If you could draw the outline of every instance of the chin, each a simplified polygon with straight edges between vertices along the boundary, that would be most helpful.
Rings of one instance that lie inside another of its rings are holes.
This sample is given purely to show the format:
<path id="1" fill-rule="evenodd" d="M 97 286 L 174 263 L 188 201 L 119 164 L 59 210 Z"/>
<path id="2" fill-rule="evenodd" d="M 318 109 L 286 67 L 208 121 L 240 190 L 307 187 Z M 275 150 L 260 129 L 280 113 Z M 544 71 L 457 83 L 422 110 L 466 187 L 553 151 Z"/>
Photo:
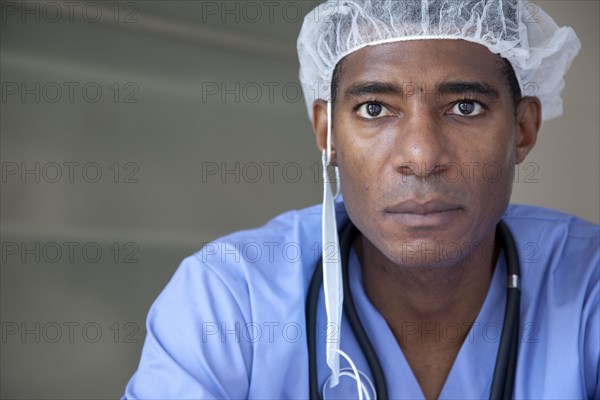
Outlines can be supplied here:
<path id="1" fill-rule="evenodd" d="M 469 256 L 472 252 L 474 247 L 472 243 L 451 241 L 435 240 L 429 240 L 420 240 L 404 241 L 384 244 L 382 247 L 378 247 L 382 254 L 394 264 L 399 266 L 411 268 L 447 268 L 456 265 Z"/>
<path id="2" fill-rule="evenodd" d="M 373 235 L 367 236 L 372 245 L 393 264 L 400 266 L 419 268 L 446 268 L 460 263 L 465 259 L 471 256 L 477 244 L 473 239 L 473 226 L 463 218 L 454 218 L 451 224 L 428 226 L 407 226 L 385 216 L 377 223 L 367 228 L 366 233 L 370 231 Z"/>

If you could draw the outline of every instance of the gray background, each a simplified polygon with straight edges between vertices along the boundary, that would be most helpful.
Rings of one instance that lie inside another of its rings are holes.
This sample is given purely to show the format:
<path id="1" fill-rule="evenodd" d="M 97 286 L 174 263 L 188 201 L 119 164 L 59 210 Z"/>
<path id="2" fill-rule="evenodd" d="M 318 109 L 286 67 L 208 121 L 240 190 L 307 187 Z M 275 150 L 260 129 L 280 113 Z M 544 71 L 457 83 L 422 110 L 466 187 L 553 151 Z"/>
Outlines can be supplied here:
<path id="1" fill-rule="evenodd" d="M 301 208 L 320 201 L 319 157 L 298 85 L 295 41 L 301 25 L 301 16 L 314 6 L 313 1 L 261 3 L 180 1 L 80 2 L 2 2 L 1 55 L 1 156 L 2 164 L 1 219 L 2 223 L 1 310 L 2 329 L 0 386 L 2 398 L 118 398 L 136 367 L 145 333 L 144 320 L 150 304 L 169 279 L 181 260 L 210 240 L 234 230 L 260 225 L 284 210 Z M 519 171 L 512 202 L 537 204 L 562 210 L 599 222 L 599 3 L 595 1 L 549 1 L 540 3 L 560 24 L 574 27 L 584 46 L 566 77 L 564 117 L 545 123 L 537 146 Z"/>

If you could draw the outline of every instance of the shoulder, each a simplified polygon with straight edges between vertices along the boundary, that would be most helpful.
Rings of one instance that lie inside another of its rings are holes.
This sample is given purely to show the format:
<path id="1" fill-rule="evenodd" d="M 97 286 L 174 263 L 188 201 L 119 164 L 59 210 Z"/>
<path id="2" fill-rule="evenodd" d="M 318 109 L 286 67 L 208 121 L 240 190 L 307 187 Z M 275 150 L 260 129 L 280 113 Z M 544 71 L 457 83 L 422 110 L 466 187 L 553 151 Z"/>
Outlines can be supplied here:
<path id="1" fill-rule="evenodd" d="M 586 394 L 580 396 L 593 398 L 598 386 L 598 373 L 600 354 L 600 315 L 597 311 L 600 307 L 600 226 L 562 212 L 534 206 L 510 205 L 503 218 L 509 226 L 517 244 L 521 266 L 522 301 L 521 306 L 523 330 L 520 353 L 532 363 L 529 367 L 534 370 L 546 369 L 544 373 L 554 395 L 561 397 L 576 397 L 578 386 L 569 392 L 569 385 L 555 386 L 554 382 L 573 382 L 584 387 Z M 540 353 L 540 347 L 551 348 L 551 353 Z M 557 365 L 561 368 L 546 368 L 549 365 Z M 531 366 L 539 361 L 537 368 Z"/>
<path id="2" fill-rule="evenodd" d="M 303 251 L 310 250 L 311 244 L 317 244 L 320 239 L 320 226 L 321 210 L 320 206 L 313 206 L 304 209 L 288 211 L 275 217 L 262 226 L 238 231 L 202 244 L 202 248 L 192 256 L 198 264 L 227 279 L 248 278 L 249 269 L 260 270 L 277 265 L 279 267 L 274 272 L 302 261 Z"/>
<path id="3" fill-rule="evenodd" d="M 242 398 L 255 397 L 251 393 L 260 393 L 259 397 L 280 397 L 287 391 L 300 391 L 305 386 L 302 379 L 295 387 L 286 380 L 289 360 L 297 360 L 305 349 L 301 334 L 304 330 L 304 307 L 305 291 L 321 250 L 321 206 L 314 206 L 305 209 L 289 211 L 274 218 L 261 227 L 235 232 L 204 244 L 200 250 L 183 260 L 168 284 L 163 290 L 152 306 L 147 319 L 147 336 L 139 368 L 127 389 L 128 397 L 158 396 L 164 398 L 181 397 L 183 392 L 172 392 L 185 387 L 186 397 L 219 398 Z M 266 374 L 271 384 L 267 386 L 252 384 Z M 276 365 L 277 368 L 252 369 L 256 365 Z M 233 380 L 241 385 L 229 385 Z"/>
<path id="4" fill-rule="evenodd" d="M 542 230 L 548 233 L 555 233 L 560 232 L 566 237 L 575 238 L 579 238 L 598 241 L 600 230 L 600 226 L 582 219 L 573 215 L 559 211 L 537 206 L 512 204 L 507 209 L 503 217 L 510 225 L 514 225 L 520 229 L 526 229 L 530 226 L 529 232 Z"/>
<path id="5" fill-rule="evenodd" d="M 273 275 L 288 274 L 290 270 L 306 269 L 312 271 L 321 254 L 321 228 L 322 208 L 320 204 L 302 209 L 288 211 L 275 217 L 262 226 L 255 228 L 238 231 L 203 244 L 202 248 L 192 256 L 201 264 L 227 279 L 231 278 L 235 279 L 242 278 L 246 280 L 251 278 L 251 274 L 269 273 Z M 336 210 L 338 225 L 343 225 L 348 218 L 342 201 L 337 201 Z"/>
<path id="6" fill-rule="evenodd" d="M 562 212 L 541 207 L 521 205 L 510 205 L 506 211 L 503 218 L 509 226 L 517 244 L 524 274 L 535 272 L 538 276 L 545 275 L 550 273 L 554 279 L 564 279 L 565 283 L 575 280 L 597 281 L 600 268 L 600 226 L 571 215 Z"/>
<path id="7" fill-rule="evenodd" d="M 598 280 L 598 275 L 600 271 L 600 226 L 571 215 L 558 211 L 536 206 L 516 205 L 510 205 L 506 211 L 503 218 L 509 226 L 517 244 L 524 274 L 533 273 L 538 276 L 546 275 L 550 273 L 554 279 L 564 279 L 565 282 L 586 281 L 593 283 Z"/>
<path id="8" fill-rule="evenodd" d="M 597 310 L 600 305 L 600 226 L 565 213 L 540 207 L 518 205 L 509 207 L 504 217 L 511 230 L 517 245 L 521 269 L 522 300 L 524 309 L 532 320 L 560 321 L 563 326 L 579 326 L 583 331 L 586 323 L 597 316 Z M 563 329 L 557 325 L 558 330 Z"/>
<path id="9" fill-rule="evenodd" d="M 277 296 L 278 300 L 294 302 L 304 298 L 306 288 L 321 254 L 321 220 L 322 208 L 320 204 L 302 209 L 288 211 L 275 217 L 262 226 L 235 232 L 203 244 L 202 248 L 186 260 L 179 268 L 176 274 L 193 275 L 196 282 L 218 279 L 231 293 L 246 315 L 251 313 L 250 304 L 255 308 L 264 300 Z M 347 218 L 343 202 L 339 201 L 336 205 L 338 213 L 338 223 L 342 224 Z"/>

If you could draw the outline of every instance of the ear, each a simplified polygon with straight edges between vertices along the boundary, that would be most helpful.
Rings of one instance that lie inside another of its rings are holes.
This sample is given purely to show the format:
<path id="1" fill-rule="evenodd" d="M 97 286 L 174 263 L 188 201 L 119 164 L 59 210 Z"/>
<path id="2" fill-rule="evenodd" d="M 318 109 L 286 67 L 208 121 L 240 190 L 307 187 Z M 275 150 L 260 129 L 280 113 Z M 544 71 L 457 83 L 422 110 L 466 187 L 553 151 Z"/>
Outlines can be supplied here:
<path id="1" fill-rule="evenodd" d="M 313 102 L 313 129 L 316 136 L 316 145 L 320 152 L 327 149 L 327 102 L 323 100 L 319 99 Z M 335 151 L 335 147 L 333 137 L 333 133 L 332 131 L 331 146 L 331 162 L 334 166 L 336 162 Z"/>
<path id="2" fill-rule="evenodd" d="M 523 161 L 534 146 L 537 140 L 538 133 L 541 127 L 541 103 L 537 97 L 523 97 L 518 105 L 516 120 L 517 126 L 516 156 L 515 160 L 518 165 Z"/>

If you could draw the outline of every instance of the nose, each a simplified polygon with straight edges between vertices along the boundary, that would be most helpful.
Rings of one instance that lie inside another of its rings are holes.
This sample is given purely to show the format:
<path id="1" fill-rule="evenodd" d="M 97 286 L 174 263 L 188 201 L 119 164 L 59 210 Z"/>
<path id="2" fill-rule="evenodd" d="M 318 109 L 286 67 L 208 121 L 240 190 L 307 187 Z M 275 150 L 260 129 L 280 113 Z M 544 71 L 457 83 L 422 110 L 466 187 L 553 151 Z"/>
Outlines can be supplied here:
<path id="1" fill-rule="evenodd" d="M 448 142 L 443 132 L 442 118 L 431 111 L 418 106 L 413 110 L 405 114 L 395 133 L 392 159 L 395 170 L 404 175 L 412 175 L 423 178 L 433 174 L 441 172 L 450 161 Z"/>

